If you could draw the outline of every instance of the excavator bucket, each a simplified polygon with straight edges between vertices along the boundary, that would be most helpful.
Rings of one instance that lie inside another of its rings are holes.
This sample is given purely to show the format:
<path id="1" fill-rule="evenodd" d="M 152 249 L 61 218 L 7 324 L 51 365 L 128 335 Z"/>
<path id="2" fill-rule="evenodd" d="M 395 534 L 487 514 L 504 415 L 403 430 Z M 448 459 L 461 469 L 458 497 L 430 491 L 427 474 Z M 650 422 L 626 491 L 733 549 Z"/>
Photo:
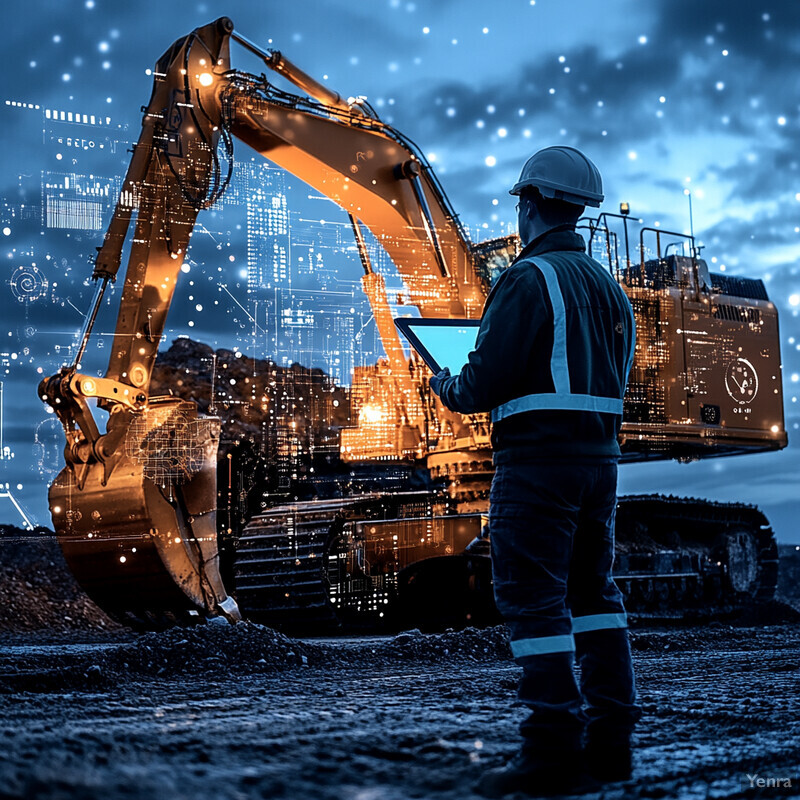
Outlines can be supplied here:
<path id="1" fill-rule="evenodd" d="M 170 398 L 152 398 L 146 411 L 120 421 L 127 429 L 114 470 L 107 482 L 103 463 L 90 463 L 86 471 L 67 466 L 51 486 L 49 498 L 52 516 L 65 558 L 81 585 L 98 605 L 124 623 L 147 628 L 167 626 L 191 613 L 222 615 L 234 622 L 240 618 L 235 602 L 227 595 L 219 571 L 216 538 L 216 465 L 219 419 L 198 417 L 195 404 Z"/>

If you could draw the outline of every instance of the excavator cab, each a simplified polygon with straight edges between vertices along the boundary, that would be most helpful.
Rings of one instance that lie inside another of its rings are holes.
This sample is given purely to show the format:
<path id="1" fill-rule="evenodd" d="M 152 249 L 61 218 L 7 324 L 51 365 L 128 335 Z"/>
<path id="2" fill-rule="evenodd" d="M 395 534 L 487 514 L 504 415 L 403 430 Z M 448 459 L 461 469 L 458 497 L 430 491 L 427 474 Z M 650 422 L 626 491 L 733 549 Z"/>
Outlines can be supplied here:
<path id="1" fill-rule="evenodd" d="M 518 256 L 521 249 L 521 243 L 518 235 L 514 234 L 508 236 L 491 239 L 472 246 L 472 253 L 477 274 L 489 285 L 493 285 L 497 278 L 514 260 Z"/>

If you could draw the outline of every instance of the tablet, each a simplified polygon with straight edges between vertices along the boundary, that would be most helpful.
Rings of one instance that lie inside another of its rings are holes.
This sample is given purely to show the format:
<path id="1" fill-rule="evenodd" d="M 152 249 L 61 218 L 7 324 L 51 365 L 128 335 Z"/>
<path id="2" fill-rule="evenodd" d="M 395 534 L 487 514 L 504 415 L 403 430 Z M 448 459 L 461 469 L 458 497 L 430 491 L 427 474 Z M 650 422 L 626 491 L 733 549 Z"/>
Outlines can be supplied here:
<path id="1" fill-rule="evenodd" d="M 448 367 L 452 375 L 457 375 L 468 361 L 469 352 L 474 351 L 480 320 L 476 319 L 441 319 L 401 317 L 394 320 L 396 326 L 435 374 Z"/>

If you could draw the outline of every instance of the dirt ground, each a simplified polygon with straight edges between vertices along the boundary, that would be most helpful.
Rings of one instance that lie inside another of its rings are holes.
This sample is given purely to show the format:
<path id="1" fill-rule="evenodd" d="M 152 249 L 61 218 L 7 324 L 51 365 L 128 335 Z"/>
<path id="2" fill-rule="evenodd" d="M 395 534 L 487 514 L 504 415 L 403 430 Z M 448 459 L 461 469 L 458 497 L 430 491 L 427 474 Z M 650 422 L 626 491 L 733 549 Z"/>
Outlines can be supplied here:
<path id="1" fill-rule="evenodd" d="M 514 750 L 522 709 L 513 707 L 518 671 L 508 656 L 504 630 L 439 635 L 402 634 L 397 638 L 296 642 L 255 624 L 229 628 L 213 626 L 156 634 L 121 642 L 83 642 L 73 633 L 71 644 L 30 644 L 5 640 L 0 656 L 0 798 L 258 798 L 378 800 L 401 798 L 469 798 L 481 770 L 499 763 Z M 644 716 L 636 735 L 636 779 L 632 784 L 611 786 L 597 798 L 717 798 L 782 796 L 782 790 L 750 791 L 748 774 L 797 781 L 800 762 L 800 625 L 786 624 L 754 628 L 709 627 L 703 630 L 638 630 L 632 634 Z"/>
<path id="2" fill-rule="evenodd" d="M 399 800 L 403 798 L 450 800 L 475 797 L 471 789 L 483 770 L 502 762 L 517 747 L 516 728 L 525 711 L 513 705 L 519 672 L 511 659 L 504 628 L 425 636 L 414 631 L 396 636 L 297 641 L 255 624 L 201 626 L 139 636 L 109 620 L 71 582 L 58 555 L 45 541 L 27 546 L 6 541 L 0 571 L 0 800 L 83 798 L 117 800 L 284 798 L 288 800 Z M 631 634 L 644 715 L 636 734 L 635 781 L 611 786 L 592 798 L 732 798 L 800 796 L 800 624 L 792 608 L 775 604 L 740 618 L 734 625 L 718 622 L 702 626 L 636 627 Z M 773 783 L 753 789 L 748 775 Z"/>

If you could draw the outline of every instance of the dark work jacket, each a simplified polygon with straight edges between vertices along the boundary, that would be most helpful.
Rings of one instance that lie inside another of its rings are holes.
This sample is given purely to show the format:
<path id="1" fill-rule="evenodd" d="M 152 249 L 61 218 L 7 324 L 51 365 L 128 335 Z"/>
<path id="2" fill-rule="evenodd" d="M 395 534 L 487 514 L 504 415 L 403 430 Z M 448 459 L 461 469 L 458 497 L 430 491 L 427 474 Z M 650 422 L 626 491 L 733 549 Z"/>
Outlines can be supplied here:
<path id="1" fill-rule="evenodd" d="M 552 229 L 529 243 L 510 267 L 499 277 L 486 300 L 474 351 L 459 375 L 443 380 L 439 393 L 446 408 L 462 413 L 489 412 L 516 398 L 556 391 L 551 366 L 554 336 L 554 316 L 545 278 L 529 258 L 540 255 L 553 267 L 564 303 L 566 322 L 566 348 L 571 392 L 615 398 L 623 398 L 635 336 L 633 314 L 627 296 L 605 268 L 585 253 L 585 242 L 570 225 Z M 616 460 L 621 455 L 617 439 L 622 415 L 583 410 L 539 409 L 514 414 L 495 422 L 491 433 L 495 464 L 545 459 Z"/>

